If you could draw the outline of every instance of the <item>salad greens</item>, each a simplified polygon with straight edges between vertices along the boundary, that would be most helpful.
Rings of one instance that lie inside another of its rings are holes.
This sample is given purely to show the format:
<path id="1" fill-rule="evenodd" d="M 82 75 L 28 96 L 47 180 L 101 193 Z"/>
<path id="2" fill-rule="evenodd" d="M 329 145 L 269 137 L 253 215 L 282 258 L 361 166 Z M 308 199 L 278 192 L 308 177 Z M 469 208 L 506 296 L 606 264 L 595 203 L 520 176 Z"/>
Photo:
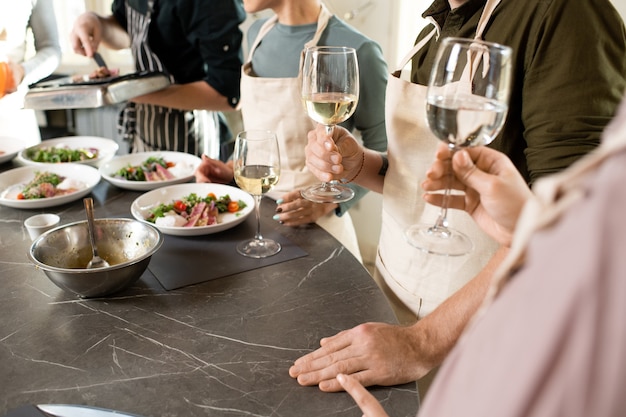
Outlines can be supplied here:
<path id="1" fill-rule="evenodd" d="M 65 178 L 54 173 L 46 172 L 37 172 L 35 174 L 35 178 L 25 185 L 21 192 L 18 194 L 17 198 L 21 200 L 26 199 L 40 199 L 54 196 L 56 193 L 56 188 Z"/>
<path id="2" fill-rule="evenodd" d="M 218 198 L 214 193 L 209 193 L 204 198 L 195 193 L 192 193 L 180 199 L 175 200 L 167 204 L 162 203 L 150 210 L 150 215 L 146 220 L 154 223 L 158 218 L 166 216 L 172 212 L 183 217 L 188 218 L 199 205 L 203 204 L 209 207 L 214 207 L 218 213 L 230 212 L 231 213 L 236 213 L 248 206 L 243 200 L 232 200 L 228 194 Z"/>
<path id="3" fill-rule="evenodd" d="M 167 169 L 174 166 L 174 163 L 165 161 L 163 157 L 149 157 L 139 165 L 132 165 L 130 164 L 114 173 L 114 177 L 131 181 L 151 181 L 167 179 L 162 177 L 167 175 L 165 171 Z"/>
<path id="4" fill-rule="evenodd" d="M 76 162 L 95 159 L 98 157 L 98 150 L 94 148 L 88 148 L 72 149 L 68 147 L 52 147 L 40 146 L 38 147 L 30 148 L 26 150 L 26 157 L 35 162 L 54 163 Z"/>

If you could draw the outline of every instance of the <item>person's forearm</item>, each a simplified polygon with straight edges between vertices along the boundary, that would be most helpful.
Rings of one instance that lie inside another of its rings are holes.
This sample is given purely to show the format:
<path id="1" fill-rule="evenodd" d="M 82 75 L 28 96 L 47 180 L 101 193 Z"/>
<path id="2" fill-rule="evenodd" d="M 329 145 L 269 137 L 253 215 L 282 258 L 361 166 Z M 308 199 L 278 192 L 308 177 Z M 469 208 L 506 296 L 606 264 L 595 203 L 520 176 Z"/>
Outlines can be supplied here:
<path id="1" fill-rule="evenodd" d="M 58 32 L 52 0 L 40 0 L 36 2 L 32 11 L 29 23 L 33 36 L 35 54 L 27 60 L 21 63 L 22 69 L 21 77 L 18 81 L 28 85 L 32 84 L 52 74 L 59 64 L 61 59 L 61 49 L 58 37 Z"/>
<path id="2" fill-rule="evenodd" d="M 98 16 L 102 26 L 102 43 L 107 47 L 111 49 L 118 50 L 128 48 L 130 47 L 130 37 L 123 27 L 119 24 L 113 15 L 105 17 Z"/>
<path id="3" fill-rule="evenodd" d="M 456 343 L 469 322 L 481 305 L 487 292 L 493 274 L 505 257 L 509 249 L 501 246 L 480 273 L 440 305 L 431 313 L 413 325 L 416 336 L 416 341 L 421 347 L 417 350 L 423 357 L 417 359 L 431 366 L 431 369 L 439 366 Z"/>
<path id="4" fill-rule="evenodd" d="M 137 97 L 131 100 L 135 102 L 156 105 L 184 110 L 196 110 L 201 109 L 205 110 L 222 111 L 232 110 L 226 97 L 222 95 L 204 81 L 198 81 L 187 84 L 181 84 L 173 85 L 163 90 Z"/>
<path id="5" fill-rule="evenodd" d="M 363 164 L 361 170 L 354 179 L 353 182 L 374 192 L 382 193 L 384 180 L 384 175 L 381 175 L 381 168 L 383 165 L 383 158 L 380 152 L 375 151 L 363 148 L 365 158 L 363 160 Z"/>
<path id="6" fill-rule="evenodd" d="M 32 84 L 48 76 L 54 72 L 60 63 L 60 50 L 54 47 L 47 47 L 40 50 L 30 59 L 22 63 L 23 71 L 23 77 L 21 81 L 27 85 Z"/>

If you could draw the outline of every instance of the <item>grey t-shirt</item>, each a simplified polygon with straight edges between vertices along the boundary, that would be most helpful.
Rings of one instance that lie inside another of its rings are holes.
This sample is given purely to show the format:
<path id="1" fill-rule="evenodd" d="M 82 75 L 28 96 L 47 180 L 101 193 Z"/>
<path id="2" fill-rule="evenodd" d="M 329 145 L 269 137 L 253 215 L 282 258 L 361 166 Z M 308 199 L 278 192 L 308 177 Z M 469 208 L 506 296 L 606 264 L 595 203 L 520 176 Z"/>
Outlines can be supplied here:
<path id="1" fill-rule="evenodd" d="M 352 117 L 341 125 L 350 130 L 359 130 L 365 147 L 382 152 L 387 150 L 387 138 L 385 128 L 385 94 L 388 74 L 387 65 L 383 57 L 381 48 L 378 44 L 333 15 L 322 35 L 318 45 L 351 47 L 356 48 L 360 71 L 360 95 L 358 105 Z M 301 53 L 305 43 L 311 40 L 316 32 L 317 24 L 290 26 L 277 23 L 265 36 L 253 54 L 252 65 L 254 75 L 266 78 L 292 78 L 298 75 Z M 367 189 L 350 183 L 356 194 L 355 198 L 341 205 L 336 214 L 340 215 L 366 194 Z M 257 20 L 250 28 L 247 34 L 249 48 L 253 44 L 265 20 Z"/>

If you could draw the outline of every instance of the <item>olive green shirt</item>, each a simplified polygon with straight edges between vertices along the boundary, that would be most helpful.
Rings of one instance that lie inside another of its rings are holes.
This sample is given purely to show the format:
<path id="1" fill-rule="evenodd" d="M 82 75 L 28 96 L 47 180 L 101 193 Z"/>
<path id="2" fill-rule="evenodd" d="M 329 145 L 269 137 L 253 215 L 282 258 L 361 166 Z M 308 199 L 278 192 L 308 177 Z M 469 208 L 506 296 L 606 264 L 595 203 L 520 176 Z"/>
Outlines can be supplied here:
<path id="1" fill-rule="evenodd" d="M 514 66 L 513 87 L 507 120 L 501 133 L 490 146 L 507 154 L 530 183 L 544 175 L 563 170 L 599 144 L 601 133 L 614 115 L 626 88 L 626 36 L 623 21 L 609 0 L 502 0 L 494 12 L 483 34 L 483 39 L 511 46 L 514 51 Z M 441 36 L 433 40 L 413 58 L 412 82 L 427 85 L 437 47 L 442 38 L 451 36 L 473 38 L 486 0 L 471 0 L 452 11 L 447 0 L 435 0 L 423 16 L 436 22 Z M 421 39 L 433 30 L 433 25 L 428 25 L 417 38 Z"/>

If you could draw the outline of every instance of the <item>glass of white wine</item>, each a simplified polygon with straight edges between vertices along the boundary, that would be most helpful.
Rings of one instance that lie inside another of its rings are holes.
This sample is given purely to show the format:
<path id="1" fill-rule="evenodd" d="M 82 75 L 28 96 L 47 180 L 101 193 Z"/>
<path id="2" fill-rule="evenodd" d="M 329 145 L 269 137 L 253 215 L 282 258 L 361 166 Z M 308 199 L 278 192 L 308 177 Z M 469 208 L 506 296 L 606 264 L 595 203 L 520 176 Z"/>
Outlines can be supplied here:
<path id="1" fill-rule="evenodd" d="M 257 223 L 257 229 L 254 238 L 242 242 L 237 245 L 237 251 L 242 255 L 254 258 L 264 258 L 278 253 L 281 249 L 281 245 L 272 239 L 264 238 L 261 233 L 260 210 L 260 204 L 263 195 L 271 190 L 278 181 L 280 176 L 280 159 L 278 142 L 275 132 L 260 130 L 249 130 L 239 133 L 236 139 L 233 157 L 234 178 L 239 187 L 253 196 L 255 200 L 255 211 Z"/>
<path id="2" fill-rule="evenodd" d="M 429 127 L 437 138 L 447 144 L 453 153 L 460 148 L 487 145 L 495 138 L 502 128 L 506 118 L 511 87 L 512 67 L 512 49 L 506 46 L 481 40 L 449 37 L 442 40 L 432 69 L 427 93 L 426 114 Z M 470 238 L 462 232 L 448 226 L 447 213 L 451 187 L 452 173 L 448 177 L 448 185 L 445 190 L 439 216 L 433 225 L 418 224 L 410 226 L 405 233 L 410 244 L 429 253 L 450 256 L 458 256 L 466 254 L 472 250 L 473 244 Z"/>
<path id="3" fill-rule="evenodd" d="M 354 48 L 335 46 L 315 46 L 306 49 L 303 63 L 302 76 L 302 99 L 308 114 L 313 120 L 325 126 L 327 134 L 332 135 L 334 125 L 346 121 L 355 111 L 359 96 L 359 70 L 356 52 Z M 340 184 L 338 180 L 319 184 L 304 189 L 301 193 L 304 198 L 317 203 L 338 203 L 347 201 L 354 197 L 354 191 L 350 188 Z"/>

